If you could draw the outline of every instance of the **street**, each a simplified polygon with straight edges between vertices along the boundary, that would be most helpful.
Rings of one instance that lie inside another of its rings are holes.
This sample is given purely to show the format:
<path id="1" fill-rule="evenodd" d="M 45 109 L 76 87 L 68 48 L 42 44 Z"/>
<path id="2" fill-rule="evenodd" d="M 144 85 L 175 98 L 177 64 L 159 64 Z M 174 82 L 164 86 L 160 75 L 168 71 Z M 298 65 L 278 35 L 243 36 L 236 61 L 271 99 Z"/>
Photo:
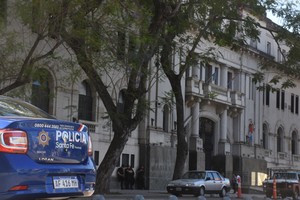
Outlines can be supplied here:
<path id="1" fill-rule="evenodd" d="M 69 200 L 125 200 L 177 200 L 175 199 L 182 200 L 191 199 L 198 200 L 202 200 L 207 199 L 212 200 L 219 199 L 217 200 L 224 199 L 245 199 L 249 200 L 251 199 L 256 200 L 260 200 L 265 199 L 265 195 L 263 194 L 243 194 L 242 193 L 241 198 L 237 198 L 237 194 L 229 193 L 228 193 L 226 197 L 220 198 L 219 195 L 210 195 L 208 194 L 204 196 L 206 197 L 195 197 L 192 195 L 184 195 L 180 197 L 176 197 L 172 195 L 167 193 L 166 191 L 146 190 L 114 190 L 110 192 L 112 193 L 111 194 L 103 195 L 93 195 L 92 197 L 84 198 L 73 198 Z"/>

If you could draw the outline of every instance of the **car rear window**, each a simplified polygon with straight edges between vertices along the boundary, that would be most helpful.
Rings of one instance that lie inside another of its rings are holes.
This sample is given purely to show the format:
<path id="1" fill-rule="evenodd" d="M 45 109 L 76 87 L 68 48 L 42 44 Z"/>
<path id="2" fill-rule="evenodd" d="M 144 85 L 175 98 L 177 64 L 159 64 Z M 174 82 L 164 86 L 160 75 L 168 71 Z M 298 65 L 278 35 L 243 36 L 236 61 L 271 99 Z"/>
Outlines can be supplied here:
<path id="1" fill-rule="evenodd" d="M 55 118 L 40 109 L 27 103 L 16 99 L 5 97 L 0 97 L 0 116 L 22 116 L 26 117 L 45 118 Z"/>

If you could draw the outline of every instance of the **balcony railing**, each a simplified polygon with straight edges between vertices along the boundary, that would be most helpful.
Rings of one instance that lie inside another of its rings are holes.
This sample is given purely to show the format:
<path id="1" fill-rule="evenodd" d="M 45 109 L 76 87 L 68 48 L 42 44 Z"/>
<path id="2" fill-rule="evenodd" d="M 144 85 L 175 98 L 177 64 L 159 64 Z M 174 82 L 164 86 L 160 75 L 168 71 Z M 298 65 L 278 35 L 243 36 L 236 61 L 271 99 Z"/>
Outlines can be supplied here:
<path id="1" fill-rule="evenodd" d="M 293 154 L 292 156 L 293 162 L 300 162 L 300 155 Z"/>
<path id="2" fill-rule="evenodd" d="M 186 82 L 186 94 L 188 95 L 192 95 L 199 96 L 203 95 L 203 82 L 197 78 L 191 77 L 187 77 Z"/>
<path id="3" fill-rule="evenodd" d="M 244 101 L 243 96 L 245 95 L 237 91 L 232 91 L 230 92 L 232 105 L 240 107 L 244 106 Z"/>
<path id="4" fill-rule="evenodd" d="M 225 102 L 223 103 L 231 104 L 230 92 L 225 88 L 217 85 L 212 84 L 208 84 L 207 83 L 203 84 L 203 89 L 205 97 L 210 98 L 216 101 Z"/>
<path id="5" fill-rule="evenodd" d="M 278 154 L 278 159 L 279 159 L 283 160 L 287 158 L 287 153 L 283 152 L 278 152 L 277 156 Z"/>
<path id="6" fill-rule="evenodd" d="M 267 157 L 271 157 L 272 153 L 272 150 L 266 149 L 264 151 L 264 156 Z"/>

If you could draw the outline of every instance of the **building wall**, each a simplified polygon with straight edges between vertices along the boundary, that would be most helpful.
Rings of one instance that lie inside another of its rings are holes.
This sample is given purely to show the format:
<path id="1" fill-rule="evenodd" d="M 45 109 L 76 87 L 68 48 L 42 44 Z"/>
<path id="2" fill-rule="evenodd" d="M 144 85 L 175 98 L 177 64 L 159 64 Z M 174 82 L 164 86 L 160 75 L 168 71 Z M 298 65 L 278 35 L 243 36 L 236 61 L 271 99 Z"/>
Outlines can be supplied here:
<path id="1" fill-rule="evenodd" d="M 205 73 L 208 68 L 202 65 L 200 59 L 198 64 L 188 69 L 182 81 L 182 88 L 185 94 L 185 107 L 184 111 L 187 137 L 190 154 L 186 163 L 186 170 L 193 168 L 204 170 L 206 166 L 220 170 L 226 177 L 231 177 L 232 173 L 238 173 L 242 176 L 243 184 L 248 187 L 260 184 L 258 180 L 258 173 L 266 174 L 270 171 L 276 169 L 296 169 L 300 168 L 299 129 L 299 114 L 291 112 L 291 94 L 300 97 L 300 81 L 296 81 L 297 87 L 285 89 L 285 99 L 284 110 L 276 108 L 277 95 L 271 92 L 269 105 L 265 105 L 263 101 L 266 97 L 266 92 L 256 90 L 256 85 L 252 82 L 254 73 L 260 70 L 259 66 L 262 59 L 273 59 L 280 62 L 277 52 L 277 44 L 271 39 L 271 35 L 262 29 L 261 36 L 255 47 L 233 51 L 227 48 L 217 47 L 206 41 L 196 52 L 202 52 L 213 45 L 219 53 L 215 63 L 210 63 L 213 71 L 219 70 L 216 77 L 205 77 Z M 152 74 L 154 78 L 148 83 L 152 86 L 147 96 L 151 107 L 144 120 L 137 129 L 133 131 L 126 146 L 120 158 L 120 165 L 125 163 L 134 164 L 134 171 L 141 165 L 145 166 L 146 171 L 147 189 L 164 189 L 166 183 L 172 178 L 176 156 L 176 110 L 170 106 L 166 114 L 164 100 L 167 92 L 171 92 L 171 87 L 168 81 L 161 71 L 153 70 Z M 86 78 L 84 74 L 73 82 L 69 81 L 69 71 L 64 70 L 64 62 L 50 62 L 43 66 L 53 75 L 52 91 L 54 95 L 52 101 L 52 112 L 58 119 L 69 120 L 77 120 L 88 125 L 92 136 L 93 145 L 98 167 L 102 160 L 114 134 L 111 128 L 111 122 L 106 115 L 106 110 L 92 87 L 93 101 L 93 121 L 78 120 L 78 113 L 79 95 L 81 91 L 82 83 Z M 122 72 L 114 71 L 111 75 L 116 83 L 116 88 L 110 88 L 110 92 L 117 103 L 124 81 Z M 23 40 L 30 44 L 34 38 L 26 27 L 20 28 L 15 17 L 10 17 L 8 29 L 15 30 L 29 40 Z M 283 148 L 282 152 L 277 151 L 278 128 L 282 127 L 282 144 Z M 291 141 L 293 132 L 297 133 L 296 148 L 296 153 L 292 155 L 291 151 L 292 147 Z M 53 42 L 50 38 L 48 45 L 44 43 L 39 46 L 39 50 L 47 51 Z M 173 62 L 175 69 L 181 61 L 179 54 L 174 55 Z M 69 54 L 65 49 L 59 49 L 58 54 L 63 58 L 68 58 Z M 118 187 L 115 170 L 111 180 L 112 187 Z M 205 150 L 210 142 L 212 146 L 210 159 Z M 274 74 L 266 70 L 266 81 L 270 80 Z M 212 125 L 208 128 L 201 122 L 206 120 Z M 167 115 L 167 124 L 163 125 L 164 113 Z M 228 80 L 228 72 L 232 72 L 232 80 Z M 266 147 L 263 147 L 264 135 L 266 139 Z M 205 79 L 212 79 L 210 83 L 205 83 Z M 152 68 L 157 58 L 153 58 Z M 266 25 L 264 21 L 259 21 L 262 25 Z M 228 83 L 232 84 L 232 88 L 228 88 Z M 213 97 L 208 95 L 213 93 L 217 95 Z M 207 131 L 207 136 L 200 135 Z M 267 127 L 264 133 L 263 124 Z M 204 137 L 211 139 L 207 142 Z M 284 49 L 289 50 L 283 45 Z M 109 83 L 110 79 L 105 82 Z M 28 98 L 24 95 L 24 99 Z"/>

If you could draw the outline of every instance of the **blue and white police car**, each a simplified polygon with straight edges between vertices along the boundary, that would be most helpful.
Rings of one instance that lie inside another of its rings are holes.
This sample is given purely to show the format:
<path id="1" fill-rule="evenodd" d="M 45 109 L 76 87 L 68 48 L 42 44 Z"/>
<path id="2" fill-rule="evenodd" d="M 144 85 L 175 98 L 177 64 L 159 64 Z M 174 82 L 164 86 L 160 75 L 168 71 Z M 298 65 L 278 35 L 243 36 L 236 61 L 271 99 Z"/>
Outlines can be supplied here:
<path id="1" fill-rule="evenodd" d="M 96 168 L 91 156 L 92 152 L 91 140 L 86 126 L 82 124 L 58 120 L 47 114 L 41 110 L 25 102 L 4 96 L 0 96 L 0 178 L 1 182 L 0 187 L 0 200 L 19 200 L 47 198 L 55 198 L 71 197 L 90 196 L 94 193 L 94 189 L 96 178 Z"/>

